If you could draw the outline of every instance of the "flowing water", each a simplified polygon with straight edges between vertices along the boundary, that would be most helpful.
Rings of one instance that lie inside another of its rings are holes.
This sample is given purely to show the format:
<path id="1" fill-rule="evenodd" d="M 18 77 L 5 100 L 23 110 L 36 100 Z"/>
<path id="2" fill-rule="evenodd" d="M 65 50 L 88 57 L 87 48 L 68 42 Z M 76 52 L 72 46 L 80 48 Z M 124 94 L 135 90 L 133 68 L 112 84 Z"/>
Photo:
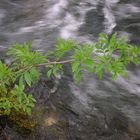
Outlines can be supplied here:
<path id="1" fill-rule="evenodd" d="M 35 131 L 29 134 L 25 134 L 18 132 L 14 128 L 7 125 L 5 129 L 7 139 L 18 140 L 140 140 L 140 84 L 139 80 L 140 72 L 139 68 L 131 65 L 128 70 L 129 78 L 127 79 L 120 77 L 115 81 L 112 81 L 110 76 L 106 75 L 101 81 L 94 75 L 86 73 L 80 85 L 75 85 L 72 79 L 69 68 L 66 65 L 66 75 L 61 79 L 56 79 L 53 85 L 51 81 L 46 81 L 46 79 L 42 79 L 38 85 L 32 89 L 32 91 L 38 102 L 37 104 L 35 117 L 40 121 L 39 125 Z M 135 44 L 140 44 L 140 0 L 60 0 L 1 0 L 0 5 L 0 49 L 1 59 L 4 55 L 4 53 L 10 45 L 16 42 L 22 43 L 25 41 L 32 41 L 35 49 L 46 51 L 54 48 L 54 44 L 59 37 L 67 39 L 71 38 L 80 42 L 94 42 L 98 37 L 99 33 L 104 32 L 110 34 L 114 32 L 118 32 L 118 36 L 127 35 L 128 37 L 128 41 Z"/>

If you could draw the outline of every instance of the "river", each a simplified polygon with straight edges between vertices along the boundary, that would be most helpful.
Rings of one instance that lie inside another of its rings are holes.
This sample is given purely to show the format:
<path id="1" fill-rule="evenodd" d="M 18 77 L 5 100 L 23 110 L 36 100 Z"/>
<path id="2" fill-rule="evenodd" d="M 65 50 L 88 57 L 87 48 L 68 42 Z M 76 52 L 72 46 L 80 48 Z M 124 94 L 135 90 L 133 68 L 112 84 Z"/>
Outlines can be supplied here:
<path id="1" fill-rule="evenodd" d="M 7 137 L 7 140 L 81 140 L 136 140 L 140 139 L 140 81 L 139 83 L 140 71 L 138 66 L 130 65 L 128 69 L 129 78 L 125 79 L 119 76 L 114 82 L 109 75 L 105 75 L 101 81 L 93 74 L 86 73 L 80 85 L 74 84 L 69 68 L 66 65 L 66 75 L 60 79 L 55 80 L 53 84 L 45 79 L 42 80 L 37 86 L 32 89 L 32 91 L 37 100 L 37 111 L 36 118 L 41 121 L 35 132 L 28 134 L 24 134 L 16 131 L 16 129 L 7 125 L 5 129 Z M 60 0 L 1 0 L 0 5 L 0 50 L 1 58 L 4 57 L 5 52 L 13 43 L 17 42 L 22 43 L 26 41 L 32 41 L 34 49 L 40 50 L 44 52 L 54 48 L 57 38 L 63 38 L 67 39 L 71 38 L 81 43 L 86 42 L 90 43 L 96 41 L 101 31 L 110 34 L 117 31 L 118 36 L 127 35 L 128 37 L 128 42 L 135 44 L 140 44 L 140 0 Z"/>

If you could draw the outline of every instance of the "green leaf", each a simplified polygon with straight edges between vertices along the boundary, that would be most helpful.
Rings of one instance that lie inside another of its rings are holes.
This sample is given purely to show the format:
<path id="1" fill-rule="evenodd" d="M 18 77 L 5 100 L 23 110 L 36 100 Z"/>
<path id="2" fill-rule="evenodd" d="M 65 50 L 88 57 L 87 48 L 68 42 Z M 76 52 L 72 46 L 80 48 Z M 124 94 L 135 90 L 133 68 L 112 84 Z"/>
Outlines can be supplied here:
<path id="1" fill-rule="evenodd" d="M 76 61 L 72 63 L 72 72 L 78 71 L 78 70 L 80 66 L 80 62 Z"/>
<path id="2" fill-rule="evenodd" d="M 96 67 L 95 72 L 100 79 L 102 78 L 104 70 L 104 65 L 102 64 L 97 64 Z"/>
<path id="3" fill-rule="evenodd" d="M 24 78 L 26 82 L 29 86 L 31 86 L 31 82 L 32 82 L 29 72 L 27 72 L 24 74 Z"/>
<path id="4" fill-rule="evenodd" d="M 74 78 L 76 82 L 76 83 L 80 83 L 82 77 L 81 76 L 81 71 L 78 71 L 74 73 Z"/>
<path id="5" fill-rule="evenodd" d="M 24 84 L 23 74 L 19 79 L 19 85 L 21 88 Z"/>
<path id="6" fill-rule="evenodd" d="M 86 61 L 85 59 L 83 63 L 89 66 L 93 67 L 93 63 L 94 64 L 92 59 L 86 59 Z"/>
<path id="7" fill-rule="evenodd" d="M 28 107 L 24 110 L 26 111 L 28 115 L 31 115 L 31 108 Z"/>
<path id="8" fill-rule="evenodd" d="M 49 70 L 48 70 L 47 74 L 48 78 L 50 78 L 52 74 L 52 69 L 51 69 Z"/>
<path id="9" fill-rule="evenodd" d="M 109 46 L 108 47 L 112 50 L 114 50 L 116 46 L 117 43 L 116 36 L 118 34 L 114 33 L 111 37 L 109 42 Z"/>
<path id="10" fill-rule="evenodd" d="M 38 81 L 41 74 L 40 74 L 39 70 L 36 69 L 38 68 L 32 67 L 30 70 L 30 76 L 32 83 L 34 83 Z"/>
<path id="11" fill-rule="evenodd" d="M 57 60 L 61 59 L 63 57 L 70 51 L 71 51 L 74 45 L 74 42 L 72 40 L 68 40 L 60 39 L 57 41 L 55 52 L 54 50 L 54 54 Z"/>

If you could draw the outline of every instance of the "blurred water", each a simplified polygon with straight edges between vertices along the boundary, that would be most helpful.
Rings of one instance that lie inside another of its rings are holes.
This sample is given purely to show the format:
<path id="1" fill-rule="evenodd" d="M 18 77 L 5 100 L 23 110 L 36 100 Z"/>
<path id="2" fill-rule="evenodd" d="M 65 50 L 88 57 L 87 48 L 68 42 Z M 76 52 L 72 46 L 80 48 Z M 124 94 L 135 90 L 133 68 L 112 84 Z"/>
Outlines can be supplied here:
<path id="1" fill-rule="evenodd" d="M 110 34 L 114 32 L 117 32 L 119 36 L 126 35 L 128 36 L 128 40 L 132 43 L 139 44 L 140 42 L 140 4 L 139 0 L 131 1 L 133 0 L 64 0 L 1 0 L 0 5 L 0 48 L 1 54 L 12 44 L 16 42 L 22 43 L 25 41 L 32 41 L 34 48 L 46 51 L 53 48 L 57 38 L 61 37 L 66 39 L 71 38 L 80 42 L 94 42 L 98 37 L 99 33 L 104 32 Z M 130 66 L 128 70 L 129 75 L 129 79 L 123 79 L 122 77 L 118 77 L 117 81 L 112 81 L 110 77 L 106 75 L 104 76 L 103 80 L 99 80 L 95 75 L 89 74 L 85 74 L 82 84 L 78 86 L 73 83 L 71 76 L 67 75 L 66 77 L 66 82 L 69 89 L 66 94 L 72 94 L 74 97 L 70 104 L 71 108 L 77 112 L 90 111 L 92 110 L 92 104 L 100 104 L 100 100 L 102 100 L 110 103 L 110 106 L 114 106 L 135 121 L 140 122 L 140 100 L 138 100 L 140 95 L 140 85 L 139 80 L 140 72 L 139 68 L 134 66 Z M 131 100 L 132 95 L 136 96 L 136 100 Z M 132 102 L 135 102 L 135 106 L 131 105 Z M 127 102 L 122 100 L 125 98 Z M 60 91 L 63 93 L 66 91 Z"/>
<path id="2" fill-rule="evenodd" d="M 2 0 L 0 4 L 0 17 L 1 45 L 5 45 L 7 46 L 17 41 L 20 42 L 31 40 L 37 44 L 38 48 L 42 48 L 46 49 L 46 44 L 51 47 L 52 43 L 50 42 L 55 42 L 57 37 L 70 38 L 76 39 L 82 42 L 85 41 L 93 41 L 97 37 L 100 32 L 105 32 L 110 33 L 114 31 L 117 31 L 121 33 L 128 34 L 131 38 L 133 40 L 139 41 L 138 37 L 139 35 L 139 3 L 136 1 L 132 3 L 129 1 L 125 2 L 117 0 L 96 0 L 92 1 L 88 0 L 86 2 L 81 0 L 80 1 L 64 0 L 42 0 L 38 2 L 37 0 L 28 0 L 23 1 L 21 0 L 17 1 L 7 0 Z"/>

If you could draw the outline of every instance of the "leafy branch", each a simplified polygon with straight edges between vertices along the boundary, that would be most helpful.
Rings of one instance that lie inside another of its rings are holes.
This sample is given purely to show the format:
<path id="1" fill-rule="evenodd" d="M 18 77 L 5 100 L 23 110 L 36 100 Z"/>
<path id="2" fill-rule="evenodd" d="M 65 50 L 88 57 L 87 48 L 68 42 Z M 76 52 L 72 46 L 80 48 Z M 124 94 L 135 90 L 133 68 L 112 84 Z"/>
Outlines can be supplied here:
<path id="1" fill-rule="evenodd" d="M 5 64 L 0 61 L 0 114 L 2 115 L 6 114 L 9 115 L 13 111 L 18 112 L 22 112 L 29 115 L 31 114 L 31 110 L 34 106 L 35 102 L 36 102 L 34 98 L 31 94 L 26 94 L 25 90 L 27 86 L 31 87 L 34 83 L 38 81 L 42 74 L 41 67 L 44 67 L 46 70 L 47 77 L 50 78 L 59 74 L 64 74 L 63 69 L 63 65 L 68 63 L 70 64 L 74 79 L 78 84 L 82 78 L 83 71 L 87 71 L 96 74 L 100 78 L 102 78 L 103 74 L 107 73 L 111 73 L 114 80 L 118 75 L 127 76 L 126 70 L 128 65 L 132 63 L 139 65 L 140 61 L 139 62 L 140 49 L 138 46 L 132 45 L 127 43 L 124 37 L 118 39 L 116 34 L 114 34 L 110 37 L 106 34 L 101 34 L 97 42 L 90 44 L 80 44 L 71 40 L 67 40 L 59 39 L 57 43 L 54 51 L 44 54 L 38 51 L 33 50 L 30 43 L 25 43 L 22 45 L 16 44 L 8 50 L 7 56 L 10 57 L 11 63 L 10 65 Z"/>

